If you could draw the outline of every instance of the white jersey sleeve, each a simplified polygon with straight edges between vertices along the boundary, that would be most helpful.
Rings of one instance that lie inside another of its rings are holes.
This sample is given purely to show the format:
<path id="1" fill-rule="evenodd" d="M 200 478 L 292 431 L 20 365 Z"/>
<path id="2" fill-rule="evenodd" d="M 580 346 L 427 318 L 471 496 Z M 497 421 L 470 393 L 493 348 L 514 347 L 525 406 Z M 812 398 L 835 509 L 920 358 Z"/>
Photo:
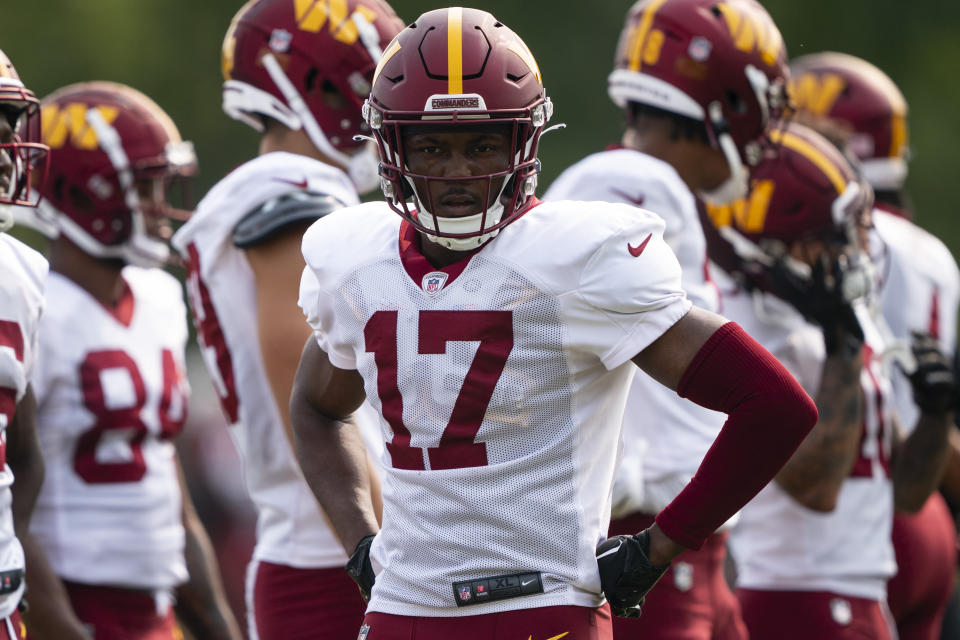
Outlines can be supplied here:
<path id="1" fill-rule="evenodd" d="M 15 535 L 12 513 L 12 496 L 10 488 L 15 480 L 6 459 L 6 431 L 28 386 L 36 358 L 39 320 L 44 306 L 43 292 L 48 268 L 46 261 L 36 252 L 7 234 L 0 233 L 0 571 L 23 570 L 24 558 L 22 548 Z M 22 596 L 24 587 L 21 581 L 21 586 L 13 592 L 0 596 L 0 618 L 5 618 L 14 612 Z"/>
<path id="2" fill-rule="evenodd" d="M 665 224 L 664 239 L 676 256 L 683 270 L 681 284 L 693 304 L 715 312 L 719 303 L 717 287 L 711 282 L 707 268 L 706 241 L 701 228 L 695 197 L 671 165 L 650 155 L 629 149 L 617 149 L 593 154 L 566 169 L 550 186 L 543 200 L 596 200 L 614 203 L 622 203 L 652 211 L 662 218 Z"/>

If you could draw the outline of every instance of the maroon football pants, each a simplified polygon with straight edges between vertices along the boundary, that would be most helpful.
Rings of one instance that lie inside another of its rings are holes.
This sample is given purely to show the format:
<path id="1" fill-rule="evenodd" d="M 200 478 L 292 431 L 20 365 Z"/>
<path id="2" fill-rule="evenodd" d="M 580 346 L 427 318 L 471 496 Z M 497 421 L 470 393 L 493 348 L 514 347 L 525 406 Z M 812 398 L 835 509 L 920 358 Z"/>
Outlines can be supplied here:
<path id="1" fill-rule="evenodd" d="M 619 640 L 747 640 L 748 635 L 741 616 L 739 603 L 727 584 L 724 575 L 727 534 L 715 534 L 709 538 L 701 549 L 684 551 L 673 562 L 670 568 L 646 597 L 641 616 L 635 619 L 613 618 L 614 639 Z M 653 515 L 633 514 L 624 518 L 612 520 L 609 530 L 609 536 L 634 534 L 653 524 Z"/>
<path id="2" fill-rule="evenodd" d="M 140 590 L 84 584 L 64 581 L 69 599 L 76 615 L 90 630 L 95 640 L 182 640 L 183 635 L 176 623 L 172 607 L 159 614 L 157 610 L 157 601 L 150 592 Z"/>
<path id="3" fill-rule="evenodd" d="M 736 591 L 751 640 L 892 640 L 890 621 L 881 602 L 868 599 L 856 598 L 828 592 L 774 591 L 742 589 Z"/>
<path id="4" fill-rule="evenodd" d="M 609 606 L 605 605 L 599 609 L 571 606 L 559 606 L 517 610 L 493 614 L 458 617 L 411 617 L 372 612 L 366 615 L 358 640 L 561 640 L 612 640 Z"/>
<path id="5" fill-rule="evenodd" d="M 19 611 L 15 610 L 11 615 L 4 619 L 0 619 L 0 640 L 23 640 L 27 638 L 27 633 L 20 616 Z"/>
<path id="6" fill-rule="evenodd" d="M 934 493 L 928 500 L 921 511 L 914 515 L 896 514 L 893 522 L 892 539 L 899 571 L 888 583 L 888 603 L 896 623 L 900 640 L 939 640 L 943 617 L 954 587 L 957 557 L 956 542 L 956 530 L 946 502 L 939 493 Z"/>
<path id="7" fill-rule="evenodd" d="M 253 606 L 250 615 L 251 625 L 255 625 L 259 640 L 354 640 L 358 635 L 366 606 L 355 583 L 343 568 L 302 569 L 260 561 L 257 566 L 253 588 Z"/>

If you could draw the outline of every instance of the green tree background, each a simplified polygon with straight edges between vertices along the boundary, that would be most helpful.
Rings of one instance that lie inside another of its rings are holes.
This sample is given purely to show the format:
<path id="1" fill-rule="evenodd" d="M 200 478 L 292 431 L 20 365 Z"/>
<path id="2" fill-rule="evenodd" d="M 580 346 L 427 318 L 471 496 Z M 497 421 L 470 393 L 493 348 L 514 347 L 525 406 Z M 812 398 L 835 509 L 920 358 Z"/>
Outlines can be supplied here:
<path id="1" fill-rule="evenodd" d="M 257 138 L 254 131 L 227 118 L 220 110 L 219 46 L 230 19 L 242 2 L 238 0 L 43 0 L 35 2 L 6 2 L 0 27 L 0 47 L 11 57 L 25 82 L 41 96 L 69 82 L 104 78 L 129 84 L 152 96 L 172 115 L 185 137 L 195 142 L 202 167 L 195 191 L 200 195 L 226 172 L 255 153 Z M 862 56 L 884 69 L 900 85 L 909 102 L 913 158 L 909 183 L 921 224 L 938 235 L 957 253 L 960 248 L 960 228 L 954 218 L 958 192 L 952 153 L 958 148 L 960 97 L 957 69 L 960 64 L 960 3 L 938 0 L 908 3 L 897 0 L 768 0 L 764 3 L 781 28 L 791 56 L 831 49 Z M 557 107 L 557 119 L 570 125 L 566 131 L 549 135 L 542 144 L 543 188 L 567 165 L 617 139 L 622 122 L 619 112 L 606 97 L 605 87 L 616 41 L 629 2 L 622 0 L 574 2 L 567 0 L 490 0 L 480 3 L 525 38 L 540 63 L 547 89 Z M 422 12 L 445 4 L 435 0 L 396 0 L 393 4 L 399 15 L 409 22 Z"/>

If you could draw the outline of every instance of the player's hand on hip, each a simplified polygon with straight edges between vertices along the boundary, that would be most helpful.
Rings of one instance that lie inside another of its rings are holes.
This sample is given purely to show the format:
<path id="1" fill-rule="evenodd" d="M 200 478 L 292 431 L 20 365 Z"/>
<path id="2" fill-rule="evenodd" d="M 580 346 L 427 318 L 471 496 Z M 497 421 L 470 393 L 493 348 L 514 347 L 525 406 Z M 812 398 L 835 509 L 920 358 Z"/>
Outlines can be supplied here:
<path id="1" fill-rule="evenodd" d="M 372 534 L 361 539 L 358 543 L 346 566 L 346 571 L 357 584 L 361 594 L 365 602 L 369 602 L 375 581 L 375 576 L 370 559 L 370 547 L 376 535 Z"/>
<path id="2" fill-rule="evenodd" d="M 602 588 L 615 616 L 627 618 L 639 618 L 644 597 L 668 569 L 671 564 L 655 565 L 650 562 L 650 530 L 648 529 L 632 536 L 613 536 L 598 545 L 596 553 Z"/>

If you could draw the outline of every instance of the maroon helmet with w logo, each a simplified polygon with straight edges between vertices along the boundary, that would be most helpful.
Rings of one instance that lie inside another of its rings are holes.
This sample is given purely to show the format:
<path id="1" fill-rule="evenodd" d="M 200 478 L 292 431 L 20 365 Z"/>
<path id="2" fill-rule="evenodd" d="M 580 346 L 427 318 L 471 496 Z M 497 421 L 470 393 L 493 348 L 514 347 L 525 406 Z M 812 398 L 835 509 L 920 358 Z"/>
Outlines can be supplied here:
<path id="1" fill-rule="evenodd" d="M 860 160 L 860 169 L 869 183 L 877 190 L 897 190 L 903 187 L 907 174 L 908 147 L 907 102 L 897 86 L 883 71 L 865 60 L 844 53 L 825 52 L 799 57 L 791 62 L 793 95 L 800 115 L 815 128 L 835 139 L 836 143 L 852 152 Z"/>
<path id="2" fill-rule="evenodd" d="M 769 123 L 777 118 L 786 104 L 787 58 L 782 36 L 766 10 L 755 0 L 638 0 L 629 11 L 616 49 L 614 69 L 608 80 L 608 91 L 612 100 L 623 109 L 632 101 L 703 122 L 712 146 L 723 151 L 731 170 L 731 179 L 715 192 L 700 194 L 709 200 L 724 203 L 744 195 L 747 187 L 746 167 L 760 162 L 762 148 L 759 141 Z"/>
<path id="3" fill-rule="evenodd" d="M 50 148 L 50 178 L 42 189 L 43 200 L 38 211 L 41 220 L 91 255 L 146 266 L 158 265 L 167 259 L 170 251 L 162 235 L 169 235 L 166 217 L 183 217 L 167 203 L 167 187 L 171 180 L 192 175 L 196 169 L 196 159 L 192 143 L 183 141 L 173 121 L 159 106 L 141 92 L 124 85 L 102 81 L 69 85 L 42 99 L 43 140 Z"/>
<path id="4" fill-rule="evenodd" d="M 552 114 L 552 102 L 546 97 L 538 64 L 521 38 L 487 11 L 456 7 L 427 12 L 401 32 L 388 46 L 374 76 L 373 88 L 364 112 L 379 145 L 383 190 L 392 208 L 419 230 L 447 247 L 461 250 L 476 247 L 522 213 L 535 191 L 538 170 L 537 155 L 539 138 Z M 406 165 L 402 131 L 407 126 L 450 128 L 492 127 L 511 132 L 513 149 L 508 166 L 496 173 L 457 178 L 412 174 Z M 490 192 L 498 183 L 500 191 L 479 214 L 455 219 L 431 215 L 429 204 L 414 186 L 414 178 L 429 181 L 486 180 Z"/>
<path id="5" fill-rule="evenodd" d="M 36 206 L 39 196 L 33 185 L 43 182 L 43 176 L 38 179 L 32 178 L 31 173 L 39 165 L 45 173 L 46 167 L 44 163 L 47 149 L 40 141 L 40 116 L 39 103 L 33 92 L 25 87 L 8 57 L 0 50 L 0 115 L 5 121 L 0 127 L 0 231 L 8 229 L 14 222 L 10 205 Z"/>
<path id="6" fill-rule="evenodd" d="M 228 115 L 262 131 L 264 115 L 293 130 L 305 130 L 314 146 L 328 158 L 348 172 L 358 190 L 363 192 L 375 189 L 378 183 L 374 153 L 353 137 L 369 132 L 361 116 L 361 107 L 369 92 L 373 72 L 385 46 L 404 26 L 388 4 L 381 0 L 249 0 L 234 16 L 222 46 L 223 108 Z"/>

